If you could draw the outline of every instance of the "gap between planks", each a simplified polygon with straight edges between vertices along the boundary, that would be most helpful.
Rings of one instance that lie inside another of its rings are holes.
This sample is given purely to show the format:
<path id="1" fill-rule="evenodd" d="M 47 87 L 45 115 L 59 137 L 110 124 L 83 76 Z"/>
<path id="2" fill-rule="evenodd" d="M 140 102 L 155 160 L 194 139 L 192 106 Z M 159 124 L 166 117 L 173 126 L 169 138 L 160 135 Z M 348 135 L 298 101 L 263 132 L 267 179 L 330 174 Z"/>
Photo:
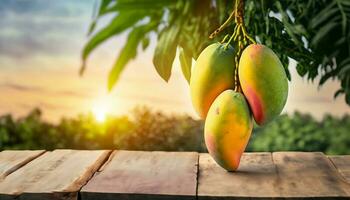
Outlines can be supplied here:
<path id="1" fill-rule="evenodd" d="M 330 161 L 337 170 L 339 172 L 339 176 L 346 182 L 350 184 L 350 155 L 336 155 L 332 156 L 326 156 L 328 157 Z"/>

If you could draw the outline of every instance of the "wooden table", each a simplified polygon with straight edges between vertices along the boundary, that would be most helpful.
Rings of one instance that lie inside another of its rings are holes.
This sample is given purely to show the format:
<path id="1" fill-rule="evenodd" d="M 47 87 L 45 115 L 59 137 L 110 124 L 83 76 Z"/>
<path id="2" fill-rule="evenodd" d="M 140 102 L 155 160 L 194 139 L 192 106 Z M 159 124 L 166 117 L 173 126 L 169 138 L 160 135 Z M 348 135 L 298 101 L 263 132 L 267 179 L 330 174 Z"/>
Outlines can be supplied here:
<path id="1" fill-rule="evenodd" d="M 230 173 L 217 166 L 208 154 L 201 154 L 194 152 L 157 152 L 110 150 L 89 151 L 85 150 L 62 150 L 48 151 L 39 150 L 35 151 L 0 151 L 0 200 L 19 199 L 49 200 L 54 199 L 110 200 L 115 199 L 135 199 L 139 200 L 182 199 L 350 199 L 350 156 L 328 156 L 318 152 L 281 152 L 245 153 L 242 158 L 241 164 L 237 172 Z"/>

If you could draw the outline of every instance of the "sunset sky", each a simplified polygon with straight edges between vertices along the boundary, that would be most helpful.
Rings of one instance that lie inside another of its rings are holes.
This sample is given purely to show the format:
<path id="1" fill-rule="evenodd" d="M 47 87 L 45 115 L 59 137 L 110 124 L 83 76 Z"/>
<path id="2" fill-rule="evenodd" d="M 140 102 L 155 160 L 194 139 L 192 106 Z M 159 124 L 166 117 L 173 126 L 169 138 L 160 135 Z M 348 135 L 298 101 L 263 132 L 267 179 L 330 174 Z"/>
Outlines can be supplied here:
<path id="1" fill-rule="evenodd" d="M 111 93 L 107 94 L 107 76 L 111 66 L 126 38 L 126 33 L 109 41 L 97 49 L 88 61 L 88 67 L 83 78 L 78 75 L 81 51 L 87 39 L 87 29 L 92 17 L 93 6 L 96 0 L 73 1 L 69 0 L 50 1 L 38 0 L 2 0 L 0 4 L 0 92 L 2 96 L 0 100 L 0 114 L 10 113 L 17 117 L 25 115 L 35 107 L 40 107 L 44 112 L 44 118 L 50 121 L 56 121 L 63 116 L 68 117 L 74 116 L 80 113 L 86 113 L 102 107 L 112 114 L 125 114 L 136 105 L 147 105 L 155 109 L 170 113 L 187 113 L 196 117 L 191 104 L 187 82 L 182 76 L 177 59 L 174 66 L 171 79 L 167 84 L 157 74 L 152 63 L 152 56 L 156 40 L 153 34 L 150 48 L 145 52 L 140 51 L 137 58 L 129 63 L 119 82 Z M 295 66 L 291 64 L 292 81 L 290 85 L 290 92 L 285 112 L 291 113 L 297 110 L 301 112 L 308 112 L 318 118 L 322 118 L 325 113 L 341 116 L 346 113 L 350 114 L 350 108 L 344 102 L 344 97 L 333 100 L 333 94 L 338 87 L 339 82 L 330 82 L 321 88 L 315 84 L 301 78 L 295 72 Z M 101 22 L 108 22 L 109 16 Z"/>

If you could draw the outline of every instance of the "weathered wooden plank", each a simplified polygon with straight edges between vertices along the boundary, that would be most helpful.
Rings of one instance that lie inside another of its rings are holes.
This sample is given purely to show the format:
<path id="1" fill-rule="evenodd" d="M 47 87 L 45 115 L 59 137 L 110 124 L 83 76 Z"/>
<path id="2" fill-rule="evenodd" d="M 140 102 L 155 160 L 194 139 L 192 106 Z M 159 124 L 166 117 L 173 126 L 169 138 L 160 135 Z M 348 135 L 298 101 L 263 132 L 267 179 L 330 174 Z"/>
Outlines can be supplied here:
<path id="1" fill-rule="evenodd" d="M 199 163 L 198 193 L 198 199 L 202 200 L 207 199 L 248 199 L 253 198 L 265 199 L 276 197 L 278 197 L 278 191 L 276 188 L 277 174 L 272 159 L 271 153 L 244 153 L 241 160 L 240 166 L 236 172 L 228 172 L 216 164 L 209 154 L 200 154 Z"/>
<path id="2" fill-rule="evenodd" d="M 0 152 L 0 181 L 10 174 L 26 164 L 44 153 L 46 151 L 42 150 L 32 150 L 34 151 L 26 150 L 6 150 Z"/>
<path id="3" fill-rule="evenodd" d="M 110 152 L 111 151 L 89 151 L 67 150 L 54 150 L 56 151 L 46 153 L 6 177 L 0 184 L 0 199 L 33 199 L 37 200 L 60 199 L 77 199 L 78 191 L 88 180 L 93 174 L 103 163 L 107 158 Z"/>
<path id="4" fill-rule="evenodd" d="M 115 199 L 124 200 L 122 199 L 144 200 L 150 199 L 154 200 L 165 199 L 196 199 L 196 183 L 198 159 L 198 153 L 190 152 L 154 152 L 132 151 L 116 151 L 112 159 L 103 167 L 102 171 L 97 172 L 93 178 L 81 189 L 81 200 L 90 200 L 105 199 L 103 200 Z"/>
<path id="5" fill-rule="evenodd" d="M 278 181 L 278 188 L 279 188 L 281 197 L 286 198 L 342 198 L 346 199 L 350 198 L 349 185 L 343 181 L 330 161 L 323 153 L 315 152 L 316 153 L 293 152 L 277 152 L 273 154 L 273 159 L 276 166 L 279 178 Z"/>
<path id="6" fill-rule="evenodd" d="M 329 156 L 329 157 L 343 178 L 350 184 L 350 155 L 346 155 L 342 156 Z"/>

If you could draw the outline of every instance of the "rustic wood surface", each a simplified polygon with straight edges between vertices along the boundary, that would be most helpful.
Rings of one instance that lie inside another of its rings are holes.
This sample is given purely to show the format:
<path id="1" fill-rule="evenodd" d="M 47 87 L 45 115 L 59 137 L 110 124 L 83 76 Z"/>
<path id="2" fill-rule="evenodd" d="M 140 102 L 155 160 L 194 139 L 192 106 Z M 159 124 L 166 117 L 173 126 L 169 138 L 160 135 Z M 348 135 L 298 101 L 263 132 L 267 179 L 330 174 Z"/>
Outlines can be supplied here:
<path id="1" fill-rule="evenodd" d="M 344 156 L 329 156 L 329 157 L 339 172 L 346 181 L 350 184 L 350 155 L 346 155 Z"/>
<path id="2" fill-rule="evenodd" d="M 276 185 L 277 181 L 277 175 L 275 167 L 273 163 L 271 153 L 245 153 L 242 157 L 240 165 L 237 172 L 233 173 L 228 172 L 217 165 L 208 154 L 200 154 L 199 163 L 198 197 L 198 199 L 234 199 L 238 198 L 243 199 L 255 198 L 278 197 L 279 195 Z"/>
<path id="3" fill-rule="evenodd" d="M 132 151 L 116 151 L 108 162 L 81 190 L 81 196 L 83 200 L 102 199 L 106 200 L 113 199 L 165 199 L 196 199 L 196 183 L 198 159 L 198 153 L 190 152 L 154 152 Z"/>
<path id="4" fill-rule="evenodd" d="M 25 200 L 30 199 L 38 200 L 75 199 L 83 200 L 112 199 L 150 199 L 154 200 L 165 199 L 261 199 L 350 199 L 350 156 L 326 156 L 322 153 L 312 152 L 308 153 L 298 152 L 252 153 L 244 153 L 238 171 L 234 173 L 227 172 L 216 164 L 208 154 L 200 154 L 192 152 L 154 152 L 132 151 L 113 151 L 106 150 L 98 151 L 56 150 L 51 152 L 39 151 L 0 151 L 0 200 L 15 199 Z"/>
<path id="5" fill-rule="evenodd" d="M 66 199 L 77 199 L 78 193 L 80 189 L 90 178 L 93 174 L 103 163 L 108 156 L 109 151 L 88 151 L 66 150 L 54 150 L 56 151 L 46 153 L 14 172 L 8 175 L 0 184 L 0 199 L 33 199 L 37 200 Z"/>
<path id="6" fill-rule="evenodd" d="M 40 150 L 32 151 L 28 150 L 24 151 L 14 150 L 6 150 L 8 151 L 4 151 L 0 152 L 0 181 L 10 174 L 26 164 L 44 153 L 46 151 Z"/>
<path id="7" fill-rule="evenodd" d="M 273 154 L 273 161 L 276 166 L 279 178 L 278 181 L 278 185 L 280 192 L 280 196 L 286 198 L 350 198 L 350 194 L 346 191 L 349 189 L 349 185 L 345 183 L 329 159 L 322 153 L 314 152 L 316 153 L 290 152 L 277 152 Z"/>

